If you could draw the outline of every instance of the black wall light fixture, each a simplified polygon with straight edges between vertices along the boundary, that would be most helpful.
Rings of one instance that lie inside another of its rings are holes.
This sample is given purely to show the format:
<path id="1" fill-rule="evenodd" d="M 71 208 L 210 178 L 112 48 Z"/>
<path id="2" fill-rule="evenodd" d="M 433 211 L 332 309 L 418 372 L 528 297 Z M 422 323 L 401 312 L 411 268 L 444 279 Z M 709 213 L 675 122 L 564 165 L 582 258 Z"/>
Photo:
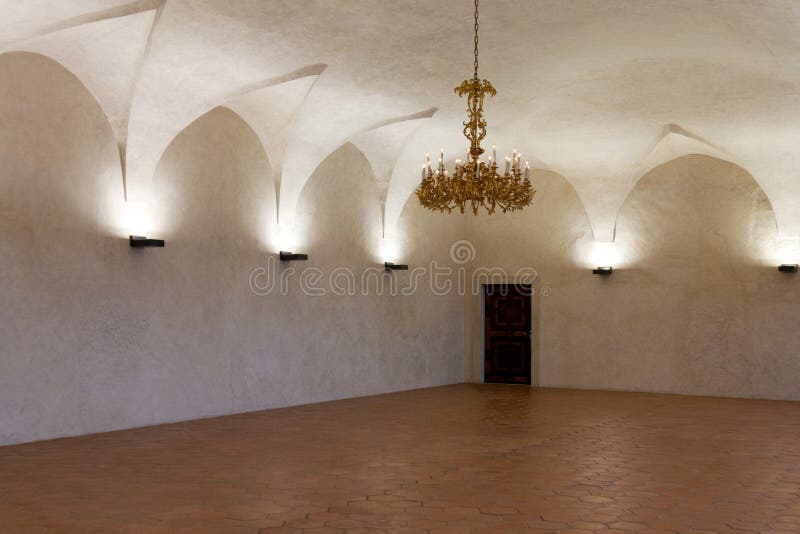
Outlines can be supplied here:
<path id="1" fill-rule="evenodd" d="M 778 267 L 779 272 L 790 273 L 794 273 L 798 272 L 798 264 L 783 264 Z"/>
<path id="2" fill-rule="evenodd" d="M 598 267 L 592 270 L 593 274 L 602 275 L 608 275 L 612 274 L 614 268 L 610 267 Z"/>
<path id="3" fill-rule="evenodd" d="M 408 270 L 408 265 L 404 264 L 396 264 L 392 262 L 385 262 L 384 265 L 385 269 L 388 270 L 392 271 L 397 270 Z"/>
<path id="4" fill-rule="evenodd" d="M 279 255 L 281 261 L 305 260 L 308 260 L 308 254 L 295 253 L 284 251 L 280 251 Z"/>
<path id="5" fill-rule="evenodd" d="M 134 248 L 155 247 L 163 248 L 165 245 L 165 241 L 160 239 L 152 239 L 142 236 L 138 236 L 130 235 L 129 238 L 130 247 Z"/>

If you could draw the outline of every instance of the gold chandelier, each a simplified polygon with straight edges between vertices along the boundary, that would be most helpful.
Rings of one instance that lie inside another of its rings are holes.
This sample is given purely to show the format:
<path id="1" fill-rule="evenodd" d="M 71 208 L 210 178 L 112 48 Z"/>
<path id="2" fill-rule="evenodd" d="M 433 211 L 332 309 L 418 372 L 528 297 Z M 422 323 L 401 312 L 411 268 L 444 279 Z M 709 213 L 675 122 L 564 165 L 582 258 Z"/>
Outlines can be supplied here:
<path id="1" fill-rule="evenodd" d="M 519 210 L 531 204 L 534 194 L 530 180 L 530 168 L 528 162 L 522 167 L 521 155 L 515 149 L 512 157 L 505 157 L 504 173 L 500 174 L 494 148 L 488 163 L 479 159 L 485 150 L 480 145 L 486 134 L 486 122 L 483 116 L 484 95 L 494 96 L 497 92 L 488 80 L 480 80 L 478 76 L 478 8 L 479 0 L 475 0 L 474 27 L 474 74 L 472 79 L 464 80 L 454 91 L 461 97 L 467 95 L 468 118 L 464 123 L 463 133 L 470 142 L 466 163 L 456 158 L 454 171 L 452 175 L 444 168 L 444 150 L 442 148 L 437 168 L 433 171 L 429 155 L 426 155 L 426 162 L 422 169 L 421 182 L 416 191 L 420 204 L 430 210 L 450 213 L 457 206 L 463 214 L 468 203 L 476 216 L 481 206 L 485 208 L 488 214 L 493 214 L 498 207 L 504 212 Z"/>

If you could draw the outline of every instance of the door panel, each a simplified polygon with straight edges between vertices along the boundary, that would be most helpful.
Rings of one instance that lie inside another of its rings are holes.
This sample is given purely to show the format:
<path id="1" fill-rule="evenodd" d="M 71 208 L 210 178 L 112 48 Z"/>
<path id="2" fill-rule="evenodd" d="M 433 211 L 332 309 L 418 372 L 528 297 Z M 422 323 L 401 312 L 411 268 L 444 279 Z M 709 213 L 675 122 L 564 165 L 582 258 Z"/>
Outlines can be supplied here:
<path id="1" fill-rule="evenodd" d="M 485 382 L 498 383 L 531 384 L 531 307 L 530 286 L 524 286 L 491 284 L 485 286 Z"/>

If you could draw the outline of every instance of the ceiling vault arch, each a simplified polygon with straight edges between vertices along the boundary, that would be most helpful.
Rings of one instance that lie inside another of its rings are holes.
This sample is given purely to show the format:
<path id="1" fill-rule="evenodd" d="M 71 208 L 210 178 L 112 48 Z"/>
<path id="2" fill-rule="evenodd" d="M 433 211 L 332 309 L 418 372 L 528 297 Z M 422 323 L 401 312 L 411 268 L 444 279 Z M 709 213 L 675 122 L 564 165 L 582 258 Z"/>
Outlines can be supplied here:
<path id="1" fill-rule="evenodd" d="M 436 32 L 437 23 L 463 8 L 453 0 L 402 7 L 392 4 L 330 0 L 309 11 L 302 5 L 245 0 L 232 5 L 212 0 L 97 0 L 8 2 L 4 2 L 0 33 L 0 52 L 27 51 L 48 56 L 76 75 L 94 96 L 108 118 L 118 144 L 123 195 L 147 202 L 149 183 L 164 149 L 183 128 L 214 107 L 223 105 L 237 112 L 258 135 L 272 164 L 281 220 L 291 220 L 302 187 L 322 160 L 346 142 L 353 142 L 368 157 L 380 186 L 384 232 L 390 234 L 419 181 L 419 167 L 426 153 L 445 147 L 447 155 L 462 155 L 465 143 L 461 135 L 464 102 L 452 94 L 452 86 L 469 71 L 464 50 Z M 775 209 L 780 235 L 800 237 L 800 152 L 800 123 L 800 71 L 794 67 L 800 50 L 796 34 L 798 14 L 793 0 L 776 0 L 767 6 L 741 2 L 699 5 L 692 0 L 644 1 L 633 14 L 622 2 L 609 2 L 601 12 L 590 3 L 569 6 L 553 0 L 530 4 L 499 0 L 481 15 L 483 66 L 499 92 L 486 106 L 491 128 L 487 142 L 503 154 L 518 148 L 534 168 L 553 170 L 570 181 L 588 212 L 596 240 L 613 241 L 618 212 L 635 183 L 652 168 L 685 154 L 702 154 L 740 165 L 756 179 Z M 491 42 L 496 35 L 515 35 L 515 39 Z M 503 60 L 509 57 L 525 58 L 521 66 Z M 537 20 L 539 31 L 529 32 L 528 20 Z"/>
<path id="2" fill-rule="evenodd" d="M 0 52 L 21 51 L 36 53 L 54 60 L 76 76 L 95 98 L 109 121 L 117 143 L 119 155 L 122 193 L 126 196 L 126 158 L 127 132 L 132 101 L 141 70 L 151 45 L 153 32 L 165 0 L 143 0 L 79 15 L 42 27 L 27 37 L 4 45 Z"/>

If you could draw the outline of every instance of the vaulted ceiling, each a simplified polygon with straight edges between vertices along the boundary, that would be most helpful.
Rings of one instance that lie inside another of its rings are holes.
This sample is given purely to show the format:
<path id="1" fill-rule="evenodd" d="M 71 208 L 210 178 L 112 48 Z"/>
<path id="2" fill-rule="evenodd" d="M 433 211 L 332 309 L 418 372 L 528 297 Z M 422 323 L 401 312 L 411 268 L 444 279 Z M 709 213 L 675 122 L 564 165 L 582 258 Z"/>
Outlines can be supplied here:
<path id="1" fill-rule="evenodd" d="M 146 199 L 155 168 L 165 148 L 180 131 L 214 106 L 227 106 L 243 117 L 262 140 L 278 185 L 281 219 L 291 220 L 301 189 L 320 162 L 345 142 L 354 142 L 371 161 L 385 201 L 385 226 L 390 232 L 418 181 L 423 156 L 444 147 L 450 159 L 464 154 L 465 142 L 460 134 L 465 104 L 451 90 L 472 72 L 471 0 L 410 1 L 338 0 L 0 0 L 0 52 L 23 50 L 50 56 L 75 74 L 93 94 L 108 117 L 120 149 L 121 169 L 128 197 Z M 781 235 L 796 236 L 800 230 L 800 58 L 800 3 L 793 0 L 758 2 L 727 0 L 540 0 L 485 0 L 481 8 L 481 74 L 495 84 L 499 94 L 488 103 L 489 145 L 497 144 L 499 154 L 518 148 L 535 166 L 559 172 L 572 183 L 585 205 L 598 240 L 611 240 L 619 207 L 639 177 L 658 164 L 688 153 L 707 154 L 739 164 L 754 176 L 774 204 Z"/>

